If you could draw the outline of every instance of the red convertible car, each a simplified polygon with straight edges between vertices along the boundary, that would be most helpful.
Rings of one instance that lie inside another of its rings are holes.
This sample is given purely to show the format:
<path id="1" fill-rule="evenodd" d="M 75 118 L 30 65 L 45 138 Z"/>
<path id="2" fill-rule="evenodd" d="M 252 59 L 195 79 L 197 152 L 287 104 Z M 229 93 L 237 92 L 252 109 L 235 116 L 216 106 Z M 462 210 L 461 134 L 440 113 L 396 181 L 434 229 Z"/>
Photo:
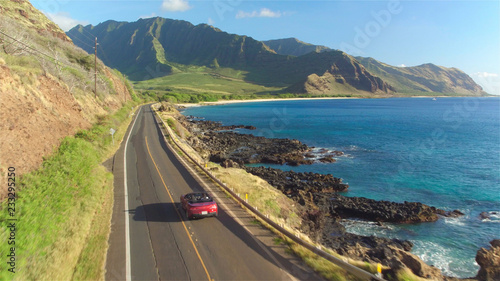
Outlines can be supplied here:
<path id="1" fill-rule="evenodd" d="M 180 201 L 188 219 L 211 216 L 218 216 L 218 208 L 217 204 L 213 199 L 213 198 L 206 193 L 200 192 L 196 193 L 191 193 L 180 196 Z"/>

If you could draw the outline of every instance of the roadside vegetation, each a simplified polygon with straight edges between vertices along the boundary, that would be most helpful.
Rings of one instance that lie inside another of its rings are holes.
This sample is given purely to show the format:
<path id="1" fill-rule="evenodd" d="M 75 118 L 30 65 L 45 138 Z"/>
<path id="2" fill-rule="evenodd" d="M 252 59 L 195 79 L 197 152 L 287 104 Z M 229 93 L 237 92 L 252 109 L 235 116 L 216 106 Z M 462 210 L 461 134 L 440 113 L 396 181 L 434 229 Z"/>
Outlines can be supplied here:
<path id="1" fill-rule="evenodd" d="M 14 274 L 6 270 L 0 271 L 0 280 L 103 280 L 104 268 L 113 202 L 113 174 L 100 164 L 117 150 L 131 120 L 130 116 L 131 108 L 137 103 L 129 102 L 114 114 L 100 117 L 98 122 L 89 130 L 81 130 L 74 136 L 66 137 L 54 154 L 46 158 L 41 168 L 17 179 L 16 206 L 15 217 L 16 221 L 15 246 L 16 261 Z M 4 225 L 9 218 L 7 210 L 7 202 L 3 202 L 0 211 L 0 219 Z M 3 242 L 0 246 L 0 256 L 6 257 L 10 250 L 11 245 Z M 7 241 L 8 230 L 4 226 L 0 231 L 0 241 Z M 109 132 L 110 127 L 116 129 L 114 145 Z"/>

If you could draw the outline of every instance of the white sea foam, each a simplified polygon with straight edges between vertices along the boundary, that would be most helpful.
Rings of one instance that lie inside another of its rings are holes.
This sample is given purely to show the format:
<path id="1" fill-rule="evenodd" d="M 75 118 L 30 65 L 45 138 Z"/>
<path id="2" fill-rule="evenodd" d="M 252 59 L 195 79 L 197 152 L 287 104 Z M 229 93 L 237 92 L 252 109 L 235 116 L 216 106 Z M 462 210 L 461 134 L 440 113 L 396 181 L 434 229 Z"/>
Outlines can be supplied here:
<path id="1" fill-rule="evenodd" d="M 440 269 L 445 275 L 450 275 L 454 273 L 450 269 L 450 250 L 445 248 L 439 244 L 431 242 L 427 242 L 413 241 L 415 245 L 413 253 L 420 257 L 423 261 L 430 265 L 432 265 Z"/>
<path id="2" fill-rule="evenodd" d="M 486 215 L 488 216 L 482 220 L 482 222 L 495 223 L 500 223 L 500 211 L 488 211 Z"/>
<path id="3" fill-rule="evenodd" d="M 466 218 L 464 217 L 460 217 L 454 218 L 448 217 L 443 219 L 446 224 L 449 224 L 457 226 L 466 226 Z"/>
<path id="4" fill-rule="evenodd" d="M 351 151 L 355 151 L 359 150 L 359 147 L 355 145 L 351 145 L 347 147 L 347 150 Z"/>
<path id="5" fill-rule="evenodd" d="M 500 220 L 500 211 L 491 211 L 489 212 L 488 212 L 490 216 L 491 220 L 492 219 Z"/>
<path id="6" fill-rule="evenodd" d="M 426 263 L 434 266 L 441 270 L 444 275 L 452 277 L 458 277 L 461 275 L 470 275 L 469 271 L 476 271 L 479 267 L 472 257 L 470 260 L 465 259 L 458 254 L 451 248 L 439 244 L 434 242 L 412 241 L 414 243 L 414 247 L 412 253 L 418 256 Z"/>
<path id="7" fill-rule="evenodd" d="M 420 257 L 426 263 L 434 266 L 440 269 L 444 275 L 454 277 L 472 276 L 473 272 L 477 272 L 478 266 L 473 257 L 468 259 L 464 259 L 463 255 L 455 250 L 455 245 L 446 245 L 446 242 L 434 242 L 410 239 L 410 237 L 415 237 L 416 233 L 409 229 L 399 227 L 399 226 L 387 223 L 382 225 L 372 222 L 360 220 L 354 220 L 350 219 L 341 221 L 348 232 L 360 235 L 371 235 L 390 238 L 400 238 L 405 235 L 414 245 L 412 253 Z M 462 227 L 465 223 L 465 219 L 446 218 L 446 224 L 452 224 L 453 226 Z"/>
<path id="8" fill-rule="evenodd" d="M 333 159 L 337 160 L 337 161 L 341 158 L 352 158 L 352 156 L 346 153 L 341 149 L 336 148 L 316 147 L 311 150 L 310 154 L 312 154 L 312 157 L 307 158 L 317 162 L 322 158 L 329 155 L 333 155 Z M 343 152 L 339 155 L 336 153 L 339 151 Z"/>
<path id="9" fill-rule="evenodd" d="M 491 219 L 486 219 L 482 220 L 482 222 L 491 223 L 500 223 L 500 219 L 493 220 Z"/>
<path id="10" fill-rule="evenodd" d="M 393 237 L 395 229 L 393 225 L 389 224 L 385 224 L 381 225 L 375 222 L 361 220 L 353 219 L 343 220 L 342 219 L 341 223 L 346 229 L 346 231 L 354 234 L 361 235 L 369 236 L 371 235 L 383 237 Z"/>

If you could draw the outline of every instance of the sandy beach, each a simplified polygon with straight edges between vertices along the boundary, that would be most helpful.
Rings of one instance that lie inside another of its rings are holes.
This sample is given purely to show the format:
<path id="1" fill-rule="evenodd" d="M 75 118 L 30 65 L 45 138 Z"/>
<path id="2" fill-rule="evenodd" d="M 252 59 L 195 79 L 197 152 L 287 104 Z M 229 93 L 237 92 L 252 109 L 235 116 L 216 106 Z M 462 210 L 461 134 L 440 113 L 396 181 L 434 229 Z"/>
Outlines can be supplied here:
<path id="1" fill-rule="evenodd" d="M 205 106 L 214 105 L 218 105 L 238 103 L 262 102 L 281 101 L 305 100 L 322 100 L 345 99 L 357 99 L 357 97 L 321 97 L 319 98 L 286 98 L 266 99 L 262 99 L 240 100 L 223 100 L 212 102 L 189 103 L 181 103 L 177 104 L 178 106 L 189 107 Z"/>

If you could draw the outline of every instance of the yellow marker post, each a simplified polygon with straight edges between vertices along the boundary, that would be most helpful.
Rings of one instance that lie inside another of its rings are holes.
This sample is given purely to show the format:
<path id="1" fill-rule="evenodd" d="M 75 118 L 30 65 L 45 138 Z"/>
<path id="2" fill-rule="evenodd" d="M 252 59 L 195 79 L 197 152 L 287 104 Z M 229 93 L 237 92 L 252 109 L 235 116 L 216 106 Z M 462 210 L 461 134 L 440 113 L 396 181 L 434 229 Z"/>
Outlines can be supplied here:
<path id="1" fill-rule="evenodd" d="M 245 198 L 247 199 L 245 199 L 248 204 L 248 194 L 246 192 L 245 196 L 246 194 Z"/>
<path id="2" fill-rule="evenodd" d="M 377 265 L 377 275 L 378 277 L 382 277 L 382 266 L 379 262 Z"/>

